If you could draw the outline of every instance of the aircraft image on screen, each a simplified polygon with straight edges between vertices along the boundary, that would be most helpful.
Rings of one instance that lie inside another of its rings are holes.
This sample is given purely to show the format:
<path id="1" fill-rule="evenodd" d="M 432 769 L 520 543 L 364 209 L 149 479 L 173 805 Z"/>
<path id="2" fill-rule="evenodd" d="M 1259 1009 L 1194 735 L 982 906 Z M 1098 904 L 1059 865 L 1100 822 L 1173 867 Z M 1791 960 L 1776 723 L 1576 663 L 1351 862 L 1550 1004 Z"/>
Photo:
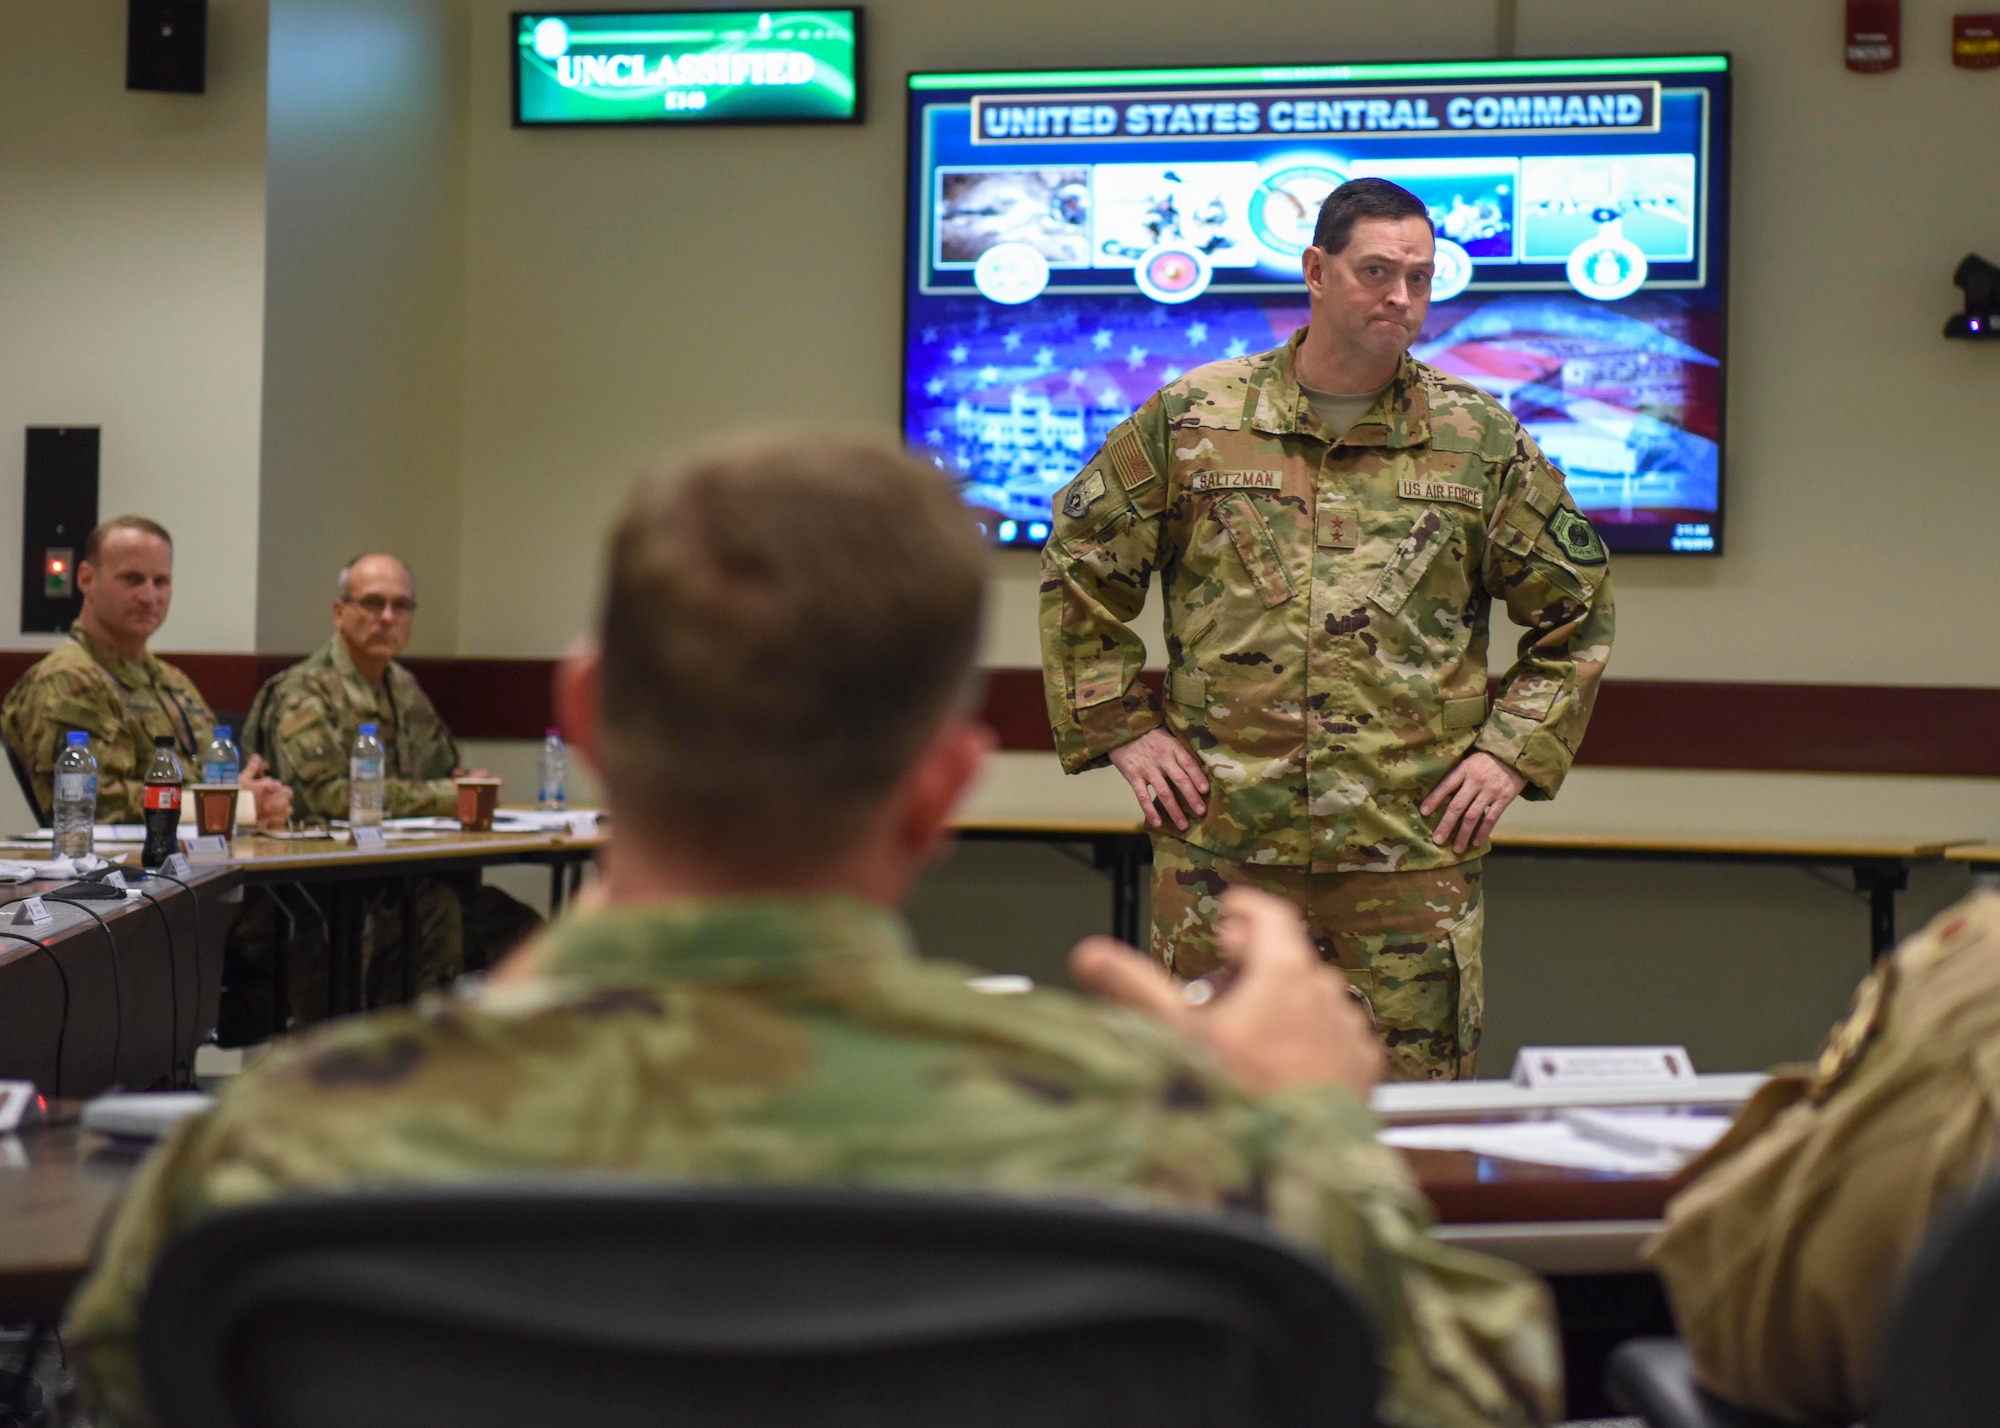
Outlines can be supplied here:
<path id="1" fill-rule="evenodd" d="M 1616 222 L 1623 236 L 1652 261 L 1687 261 L 1694 257 L 1694 201 L 1695 157 L 1691 154 L 1533 158 L 1522 161 L 1525 261 L 1565 261 L 1573 250 L 1609 224 Z"/>
<path id="2" fill-rule="evenodd" d="M 1310 318 L 1298 266 L 1326 196 L 1351 177 L 1379 176 L 1409 188 L 1425 205 L 1439 238 L 1438 290 L 1413 356 L 1494 395 L 1545 450 L 1614 551 L 1716 552 L 1722 529 L 1728 59 L 1702 56 L 1029 74 L 912 75 L 910 82 L 910 190 L 903 405 L 905 438 L 960 476 L 964 497 L 996 544 L 1034 548 L 1051 533 L 1051 503 L 1113 429 L 1153 393 L 1199 368 L 1281 345 Z"/>
<path id="3" fill-rule="evenodd" d="M 1090 266 L 1090 167 L 1050 169 L 946 170 L 938 173 L 936 266 L 940 268 L 972 267 L 986 251 L 1003 243 L 1023 243 L 1038 251 L 1052 268 Z"/>
<path id="4" fill-rule="evenodd" d="M 1519 183 L 1520 160 L 1510 157 L 1488 158 L 1357 161 L 1351 165 L 1351 177 L 1380 177 L 1399 184 L 1423 200 L 1438 236 L 1457 242 L 1476 263 L 1513 262 L 1516 258 L 1516 199 Z"/>

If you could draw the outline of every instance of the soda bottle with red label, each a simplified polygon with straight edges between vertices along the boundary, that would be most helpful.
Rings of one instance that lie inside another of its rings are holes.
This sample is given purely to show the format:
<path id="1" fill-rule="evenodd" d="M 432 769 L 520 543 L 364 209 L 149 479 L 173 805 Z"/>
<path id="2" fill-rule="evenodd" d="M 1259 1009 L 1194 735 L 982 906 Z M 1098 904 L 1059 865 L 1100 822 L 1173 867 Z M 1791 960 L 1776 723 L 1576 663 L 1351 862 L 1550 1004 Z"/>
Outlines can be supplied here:
<path id="1" fill-rule="evenodd" d="M 172 736 L 160 736 L 155 739 L 155 751 L 146 773 L 142 804 L 146 835 L 142 855 L 142 866 L 157 869 L 178 850 L 178 827 L 180 819 L 184 777 Z"/>

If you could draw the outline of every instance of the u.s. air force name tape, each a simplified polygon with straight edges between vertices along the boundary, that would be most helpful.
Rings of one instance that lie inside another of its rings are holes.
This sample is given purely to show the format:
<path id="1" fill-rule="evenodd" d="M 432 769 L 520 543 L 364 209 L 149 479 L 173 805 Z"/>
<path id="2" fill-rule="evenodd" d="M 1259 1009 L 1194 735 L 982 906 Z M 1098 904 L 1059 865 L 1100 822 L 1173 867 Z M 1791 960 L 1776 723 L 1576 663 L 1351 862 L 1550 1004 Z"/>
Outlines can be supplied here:
<path id="1" fill-rule="evenodd" d="M 1413 478 L 1402 478 L 1399 482 L 1399 494 L 1402 498 L 1457 503 L 1476 509 L 1483 509 L 1484 493 L 1477 488 L 1452 483 Z"/>

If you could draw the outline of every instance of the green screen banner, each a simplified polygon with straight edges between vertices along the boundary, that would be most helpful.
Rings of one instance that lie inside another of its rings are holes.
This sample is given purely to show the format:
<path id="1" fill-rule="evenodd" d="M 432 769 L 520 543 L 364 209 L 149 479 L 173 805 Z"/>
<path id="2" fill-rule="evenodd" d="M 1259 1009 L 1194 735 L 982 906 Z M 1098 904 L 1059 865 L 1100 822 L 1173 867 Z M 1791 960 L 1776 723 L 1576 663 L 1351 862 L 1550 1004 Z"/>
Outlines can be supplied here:
<path id="1" fill-rule="evenodd" d="M 514 14 L 515 123 L 524 125 L 714 124 L 847 122 L 859 121 L 860 9 L 812 11 L 751 11 L 543 12 Z"/>

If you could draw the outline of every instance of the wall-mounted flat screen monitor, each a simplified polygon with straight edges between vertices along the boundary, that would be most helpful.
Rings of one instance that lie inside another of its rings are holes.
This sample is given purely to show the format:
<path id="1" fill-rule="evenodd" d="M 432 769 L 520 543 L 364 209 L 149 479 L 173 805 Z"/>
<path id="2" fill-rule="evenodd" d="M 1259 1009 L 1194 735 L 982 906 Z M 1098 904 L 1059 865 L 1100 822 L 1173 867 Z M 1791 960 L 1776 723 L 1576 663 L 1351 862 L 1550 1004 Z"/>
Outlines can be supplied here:
<path id="1" fill-rule="evenodd" d="M 1049 502 L 1116 424 L 1157 388 L 1201 364 L 1276 347 L 1308 320 L 1300 263 L 1324 196 L 1349 177 L 1382 176 L 1414 192 L 1429 207 L 1439 251 L 1433 298 L 1414 356 L 1501 399 L 1565 473 L 1574 496 L 1616 552 L 1715 552 L 1721 549 L 1730 65 L 1721 54 L 1642 58 L 912 75 L 903 412 L 907 439 L 962 474 L 966 497 L 999 545 L 1039 546 L 1049 533 Z"/>
<path id="2" fill-rule="evenodd" d="M 705 10 L 517 12 L 513 15 L 514 121 L 518 125 L 686 125 L 859 122 L 861 111 L 861 10 L 847 8 L 810 11 Z"/>

